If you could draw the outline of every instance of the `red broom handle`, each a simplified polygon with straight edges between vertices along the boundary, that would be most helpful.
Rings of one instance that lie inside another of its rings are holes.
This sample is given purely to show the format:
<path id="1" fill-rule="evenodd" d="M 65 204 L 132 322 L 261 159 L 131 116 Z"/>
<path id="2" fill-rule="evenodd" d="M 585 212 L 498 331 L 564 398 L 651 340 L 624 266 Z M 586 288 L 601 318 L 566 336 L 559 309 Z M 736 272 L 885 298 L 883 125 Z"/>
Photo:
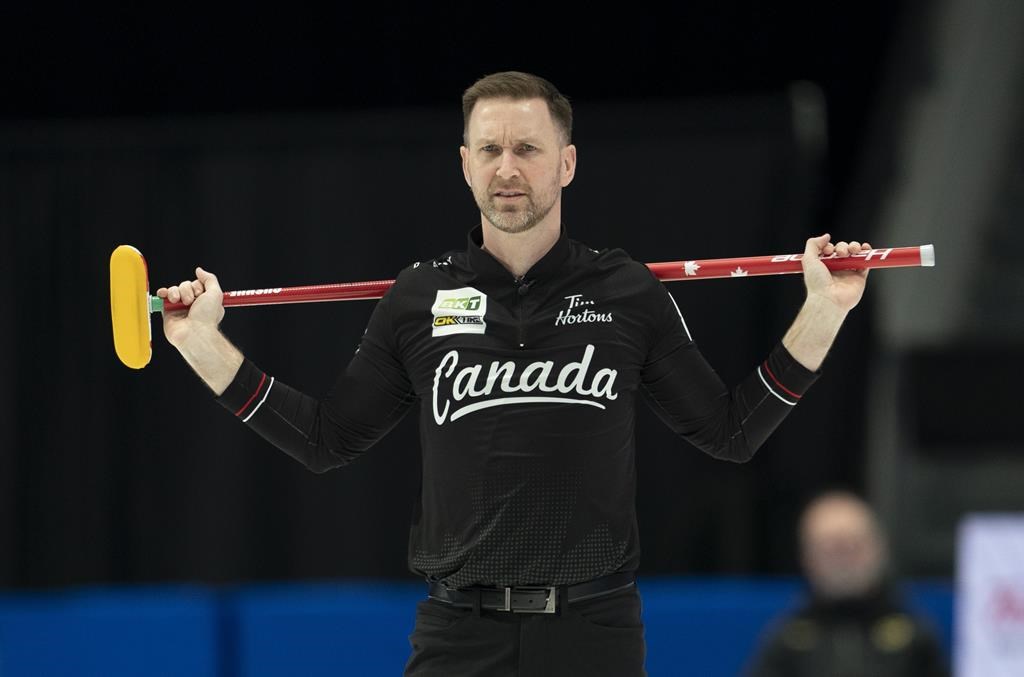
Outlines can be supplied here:
<path id="1" fill-rule="evenodd" d="M 802 273 L 801 254 L 777 255 L 650 263 L 646 264 L 657 278 L 664 282 L 671 281 Z M 224 292 L 223 306 L 248 306 L 381 298 L 395 281 L 389 279 L 361 282 L 240 290 Z M 871 249 L 858 254 L 840 258 L 834 254 L 820 259 L 830 271 L 897 267 L 934 267 L 934 249 L 932 245 L 921 246 Z M 164 300 L 163 311 L 169 311 L 187 308 L 183 303 L 171 303 Z"/>

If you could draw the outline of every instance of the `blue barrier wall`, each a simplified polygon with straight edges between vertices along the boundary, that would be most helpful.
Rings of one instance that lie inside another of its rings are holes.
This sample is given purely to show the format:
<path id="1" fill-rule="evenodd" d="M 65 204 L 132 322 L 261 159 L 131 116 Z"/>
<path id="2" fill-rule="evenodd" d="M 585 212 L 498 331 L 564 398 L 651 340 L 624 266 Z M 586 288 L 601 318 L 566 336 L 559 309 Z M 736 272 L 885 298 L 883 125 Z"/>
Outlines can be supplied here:
<path id="1" fill-rule="evenodd" d="M 735 677 L 740 674 L 755 650 L 763 630 L 773 621 L 798 606 L 802 600 L 803 588 L 798 579 L 690 579 L 649 577 L 639 582 L 643 600 L 648 652 L 647 667 L 651 677 L 686 675 L 706 677 Z M 913 611 L 931 622 L 949 654 L 952 635 L 953 591 L 949 582 L 914 582 L 904 587 L 907 602 Z"/>
<path id="2" fill-rule="evenodd" d="M 335 583 L 263 585 L 229 589 L 188 586 L 90 589 L 0 596 L 0 677 L 48 677 L 60 675 L 234 677 L 307 676 L 350 674 L 365 677 L 400 675 L 408 653 L 416 602 L 426 594 L 424 584 L 344 581 Z M 639 581 L 648 648 L 647 668 L 651 676 L 735 677 L 746 663 L 766 625 L 799 602 L 802 587 L 797 579 L 643 578 Z M 948 652 L 952 635 L 952 586 L 948 581 L 912 582 L 905 587 L 912 607 L 933 623 Z"/>
<path id="3" fill-rule="evenodd" d="M 237 640 L 238 675 L 248 677 L 267 677 L 283 675 L 300 675 L 312 677 L 323 675 L 400 676 L 410 648 L 407 638 L 413 627 L 416 601 L 425 595 L 425 585 L 367 582 L 314 585 L 280 585 L 241 592 L 231 600 L 232 616 L 237 619 Z"/>
<path id="4" fill-rule="evenodd" d="M 74 590 L 57 593 L 20 594 L 0 596 L 0 677 L 64 677 L 69 675 L 93 677 L 112 677 L 124 675 L 155 677 L 222 677 L 224 660 L 219 654 L 220 600 L 206 588 L 167 586 L 156 588 Z"/>

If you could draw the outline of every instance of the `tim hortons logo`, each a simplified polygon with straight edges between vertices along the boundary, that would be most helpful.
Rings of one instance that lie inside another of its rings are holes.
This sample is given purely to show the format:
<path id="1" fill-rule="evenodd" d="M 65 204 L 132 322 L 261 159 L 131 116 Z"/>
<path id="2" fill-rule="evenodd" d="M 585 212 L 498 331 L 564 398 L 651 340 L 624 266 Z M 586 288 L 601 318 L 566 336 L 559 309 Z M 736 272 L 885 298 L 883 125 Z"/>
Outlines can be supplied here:
<path id="1" fill-rule="evenodd" d="M 556 326 L 580 323 L 603 322 L 612 322 L 612 313 L 599 313 L 594 311 L 587 307 L 594 304 L 594 300 L 581 300 L 582 294 L 576 294 L 564 297 L 568 302 L 568 307 L 560 311 L 555 320 Z"/>
<path id="2" fill-rule="evenodd" d="M 266 294 L 277 294 L 282 292 L 282 288 L 269 288 L 265 289 L 255 289 L 231 291 L 226 294 L 231 297 L 242 296 L 246 296 Z"/>
<path id="3" fill-rule="evenodd" d="M 593 406 L 605 410 L 605 405 L 596 399 L 616 400 L 617 394 L 613 389 L 618 370 L 601 368 L 590 377 L 588 373 L 595 348 L 593 344 L 587 344 L 582 360 L 566 363 L 556 374 L 554 361 L 536 361 L 526 365 L 519 372 L 514 361 L 493 361 L 486 367 L 481 364 L 466 365 L 456 371 L 460 357 L 458 350 L 450 350 L 444 355 L 435 371 L 433 387 L 433 415 L 438 426 L 466 415 L 490 407 L 530 403 L 556 403 Z M 542 392 L 559 395 L 522 395 L 485 398 L 497 391 L 503 394 Z"/>

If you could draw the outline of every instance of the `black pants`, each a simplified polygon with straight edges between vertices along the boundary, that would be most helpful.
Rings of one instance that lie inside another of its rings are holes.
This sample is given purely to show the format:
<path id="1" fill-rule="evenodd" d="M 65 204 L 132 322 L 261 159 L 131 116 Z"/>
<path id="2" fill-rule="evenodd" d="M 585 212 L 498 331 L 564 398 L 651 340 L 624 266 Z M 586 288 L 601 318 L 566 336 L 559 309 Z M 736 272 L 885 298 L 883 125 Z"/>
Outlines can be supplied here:
<path id="1" fill-rule="evenodd" d="M 628 588 L 568 605 L 565 590 L 561 589 L 558 607 L 554 614 L 506 612 L 479 608 L 479 600 L 473 609 L 456 607 L 429 597 L 417 603 L 415 625 L 409 639 L 412 650 L 405 667 L 405 677 L 647 677 L 644 665 L 646 649 L 639 591 L 635 585 Z"/>

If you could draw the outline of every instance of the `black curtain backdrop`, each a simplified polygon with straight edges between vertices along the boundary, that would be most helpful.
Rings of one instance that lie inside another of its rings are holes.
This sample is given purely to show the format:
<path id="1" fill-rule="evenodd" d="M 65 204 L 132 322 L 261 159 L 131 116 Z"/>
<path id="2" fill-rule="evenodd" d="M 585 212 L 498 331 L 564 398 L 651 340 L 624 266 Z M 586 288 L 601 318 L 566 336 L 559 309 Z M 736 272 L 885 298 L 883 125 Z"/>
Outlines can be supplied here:
<path id="1" fill-rule="evenodd" d="M 120 365 L 112 350 L 107 261 L 116 244 L 132 243 L 146 255 L 152 289 L 192 277 L 196 264 L 217 273 L 226 289 L 389 278 L 407 264 L 459 247 L 480 217 L 460 171 L 461 110 L 405 107 L 333 115 L 86 120 L 0 124 L 0 273 L 6 322 L 0 335 L 3 375 L 0 399 L 0 587 L 42 587 L 88 582 L 195 580 L 211 582 L 350 576 L 413 578 L 406 568 L 408 524 L 420 476 L 417 418 L 413 412 L 354 464 L 320 476 L 310 473 L 232 418 L 163 338 L 158 316 L 153 319 L 153 361 L 140 372 Z M 563 218 L 570 236 L 596 248 L 621 247 L 644 262 L 801 251 L 806 237 L 823 230 L 807 164 L 793 140 L 787 97 L 766 95 L 746 98 L 575 104 L 578 175 L 563 195 Z M 868 352 L 868 299 L 850 318 L 824 367 L 825 375 L 749 465 L 714 461 L 671 434 L 643 404 L 638 413 L 639 508 L 644 572 L 769 572 L 793 569 L 792 523 L 806 495 L 826 484 L 860 482 L 864 384 L 860 368 Z M 278 378 L 313 395 L 323 394 L 352 355 L 375 301 L 229 309 L 221 328 L 246 354 Z M 800 276 L 669 284 L 701 349 L 729 384 L 746 374 L 785 331 L 804 297 Z M 865 239 L 864 233 L 833 233 L 846 239 Z"/>

